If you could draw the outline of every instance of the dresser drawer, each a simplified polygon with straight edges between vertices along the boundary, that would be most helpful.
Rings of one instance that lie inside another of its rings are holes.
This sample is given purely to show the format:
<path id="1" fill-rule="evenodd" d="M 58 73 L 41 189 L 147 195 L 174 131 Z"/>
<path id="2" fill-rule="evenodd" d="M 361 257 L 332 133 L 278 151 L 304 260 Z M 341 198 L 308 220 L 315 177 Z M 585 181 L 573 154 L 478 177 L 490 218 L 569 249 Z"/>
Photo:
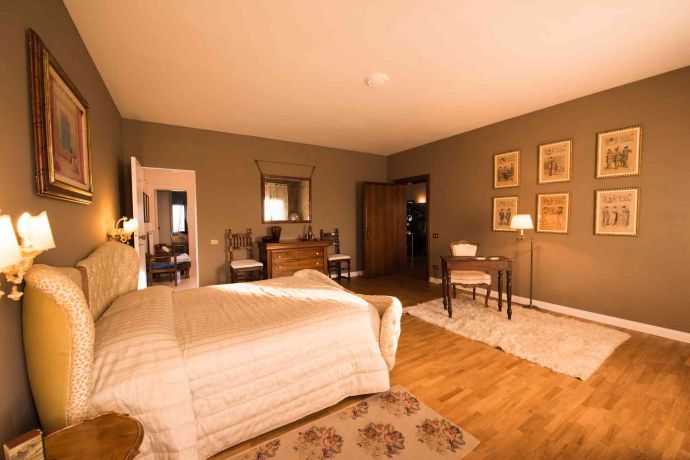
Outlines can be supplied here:
<path id="1" fill-rule="evenodd" d="M 306 248 L 304 249 L 297 249 L 281 251 L 273 251 L 271 257 L 274 264 L 279 262 L 292 261 L 300 259 L 323 259 L 323 250 L 318 248 Z"/>
<path id="2" fill-rule="evenodd" d="M 272 269 L 274 273 L 281 271 L 294 271 L 302 269 L 314 269 L 322 271 L 323 269 L 323 258 L 312 258 L 310 259 L 303 259 L 283 261 L 276 261 L 274 260 Z"/>

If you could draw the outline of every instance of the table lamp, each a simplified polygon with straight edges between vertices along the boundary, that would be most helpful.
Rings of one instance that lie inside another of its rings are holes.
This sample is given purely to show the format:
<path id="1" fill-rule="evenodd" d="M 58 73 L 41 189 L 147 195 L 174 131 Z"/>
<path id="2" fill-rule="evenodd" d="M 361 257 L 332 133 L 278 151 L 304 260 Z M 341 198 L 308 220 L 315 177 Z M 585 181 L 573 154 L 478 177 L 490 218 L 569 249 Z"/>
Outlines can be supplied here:
<path id="1" fill-rule="evenodd" d="M 524 238 L 524 230 L 530 230 L 534 228 L 532 219 L 530 214 L 517 214 L 511 219 L 510 228 L 515 230 L 519 230 L 520 234 L 516 239 L 521 242 Z M 530 284 L 529 293 L 530 303 L 525 307 L 530 308 L 534 308 L 533 301 L 533 248 L 534 238 L 530 236 Z"/>

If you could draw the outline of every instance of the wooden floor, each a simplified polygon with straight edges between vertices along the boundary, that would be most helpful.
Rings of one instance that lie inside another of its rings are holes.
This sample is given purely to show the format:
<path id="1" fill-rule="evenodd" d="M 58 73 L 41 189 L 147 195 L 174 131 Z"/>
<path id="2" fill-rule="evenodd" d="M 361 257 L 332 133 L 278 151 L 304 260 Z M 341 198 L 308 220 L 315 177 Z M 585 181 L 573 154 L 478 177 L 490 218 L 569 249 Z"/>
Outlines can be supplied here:
<path id="1" fill-rule="evenodd" d="M 408 315 L 403 315 L 402 330 L 396 365 L 391 375 L 391 385 L 402 384 L 429 406 L 478 438 L 482 442 L 467 459 L 654 459 L 669 458 L 690 459 L 690 345 L 628 330 L 632 338 L 619 347 L 597 372 L 585 382 L 549 370 L 483 344 L 466 339 Z M 359 293 L 396 295 L 406 307 L 440 296 L 440 286 L 409 277 L 395 276 L 368 280 L 357 278 L 342 284 Z M 224 458 L 340 408 L 358 398 L 350 398 L 340 404 L 221 453 L 217 458 Z"/>

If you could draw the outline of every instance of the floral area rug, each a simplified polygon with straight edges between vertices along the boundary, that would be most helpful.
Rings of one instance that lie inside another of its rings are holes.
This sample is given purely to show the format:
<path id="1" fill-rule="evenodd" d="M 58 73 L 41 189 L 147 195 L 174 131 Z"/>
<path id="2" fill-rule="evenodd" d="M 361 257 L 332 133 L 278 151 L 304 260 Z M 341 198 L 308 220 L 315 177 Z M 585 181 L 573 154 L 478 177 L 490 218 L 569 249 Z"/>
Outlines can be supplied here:
<path id="1" fill-rule="evenodd" d="M 495 298 L 491 300 L 487 309 L 483 303 L 459 294 L 453 301 L 453 319 L 449 318 L 443 307 L 442 299 L 437 299 L 404 309 L 404 312 L 436 325 L 467 338 L 500 348 L 504 351 L 557 372 L 585 380 L 591 376 L 604 362 L 618 346 L 630 338 L 629 334 L 610 328 L 564 316 L 557 316 L 534 309 L 527 309 L 517 306 L 513 310 L 512 320 L 508 320 L 505 310 L 501 313 L 497 311 Z"/>
<path id="2" fill-rule="evenodd" d="M 480 443 L 477 439 L 426 406 L 401 386 L 397 386 L 388 391 L 377 394 L 318 420 L 291 431 L 277 438 L 232 457 L 231 460 L 248 460 L 287 459 L 312 460 L 333 459 L 337 460 L 364 459 L 459 459 L 464 457 Z"/>

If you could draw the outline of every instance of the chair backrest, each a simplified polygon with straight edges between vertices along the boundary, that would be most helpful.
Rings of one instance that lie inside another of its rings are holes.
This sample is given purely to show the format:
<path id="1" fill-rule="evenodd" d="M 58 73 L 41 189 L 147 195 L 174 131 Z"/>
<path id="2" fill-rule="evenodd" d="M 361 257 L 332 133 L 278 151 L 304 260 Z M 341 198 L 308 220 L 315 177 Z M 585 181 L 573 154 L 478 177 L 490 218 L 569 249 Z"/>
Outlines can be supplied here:
<path id="1" fill-rule="evenodd" d="M 154 255 L 167 255 L 172 253 L 172 251 L 169 245 L 165 244 L 155 244 L 154 247 Z"/>
<path id="2" fill-rule="evenodd" d="M 246 252 L 248 259 L 253 259 L 253 245 L 252 230 L 247 228 L 246 233 L 232 233 L 232 229 L 226 229 L 226 257 L 229 264 L 233 261 L 234 251 L 244 249 Z"/>
<path id="3" fill-rule="evenodd" d="M 329 242 L 333 247 L 334 245 L 335 253 L 340 253 L 339 229 L 335 228 L 334 232 L 324 232 L 322 228 L 320 231 L 320 240 L 324 240 Z"/>
<path id="4" fill-rule="evenodd" d="M 480 245 L 478 242 L 474 242 L 466 240 L 461 240 L 459 241 L 451 242 L 450 246 L 451 254 L 454 256 L 468 256 L 472 257 L 477 255 Z"/>

